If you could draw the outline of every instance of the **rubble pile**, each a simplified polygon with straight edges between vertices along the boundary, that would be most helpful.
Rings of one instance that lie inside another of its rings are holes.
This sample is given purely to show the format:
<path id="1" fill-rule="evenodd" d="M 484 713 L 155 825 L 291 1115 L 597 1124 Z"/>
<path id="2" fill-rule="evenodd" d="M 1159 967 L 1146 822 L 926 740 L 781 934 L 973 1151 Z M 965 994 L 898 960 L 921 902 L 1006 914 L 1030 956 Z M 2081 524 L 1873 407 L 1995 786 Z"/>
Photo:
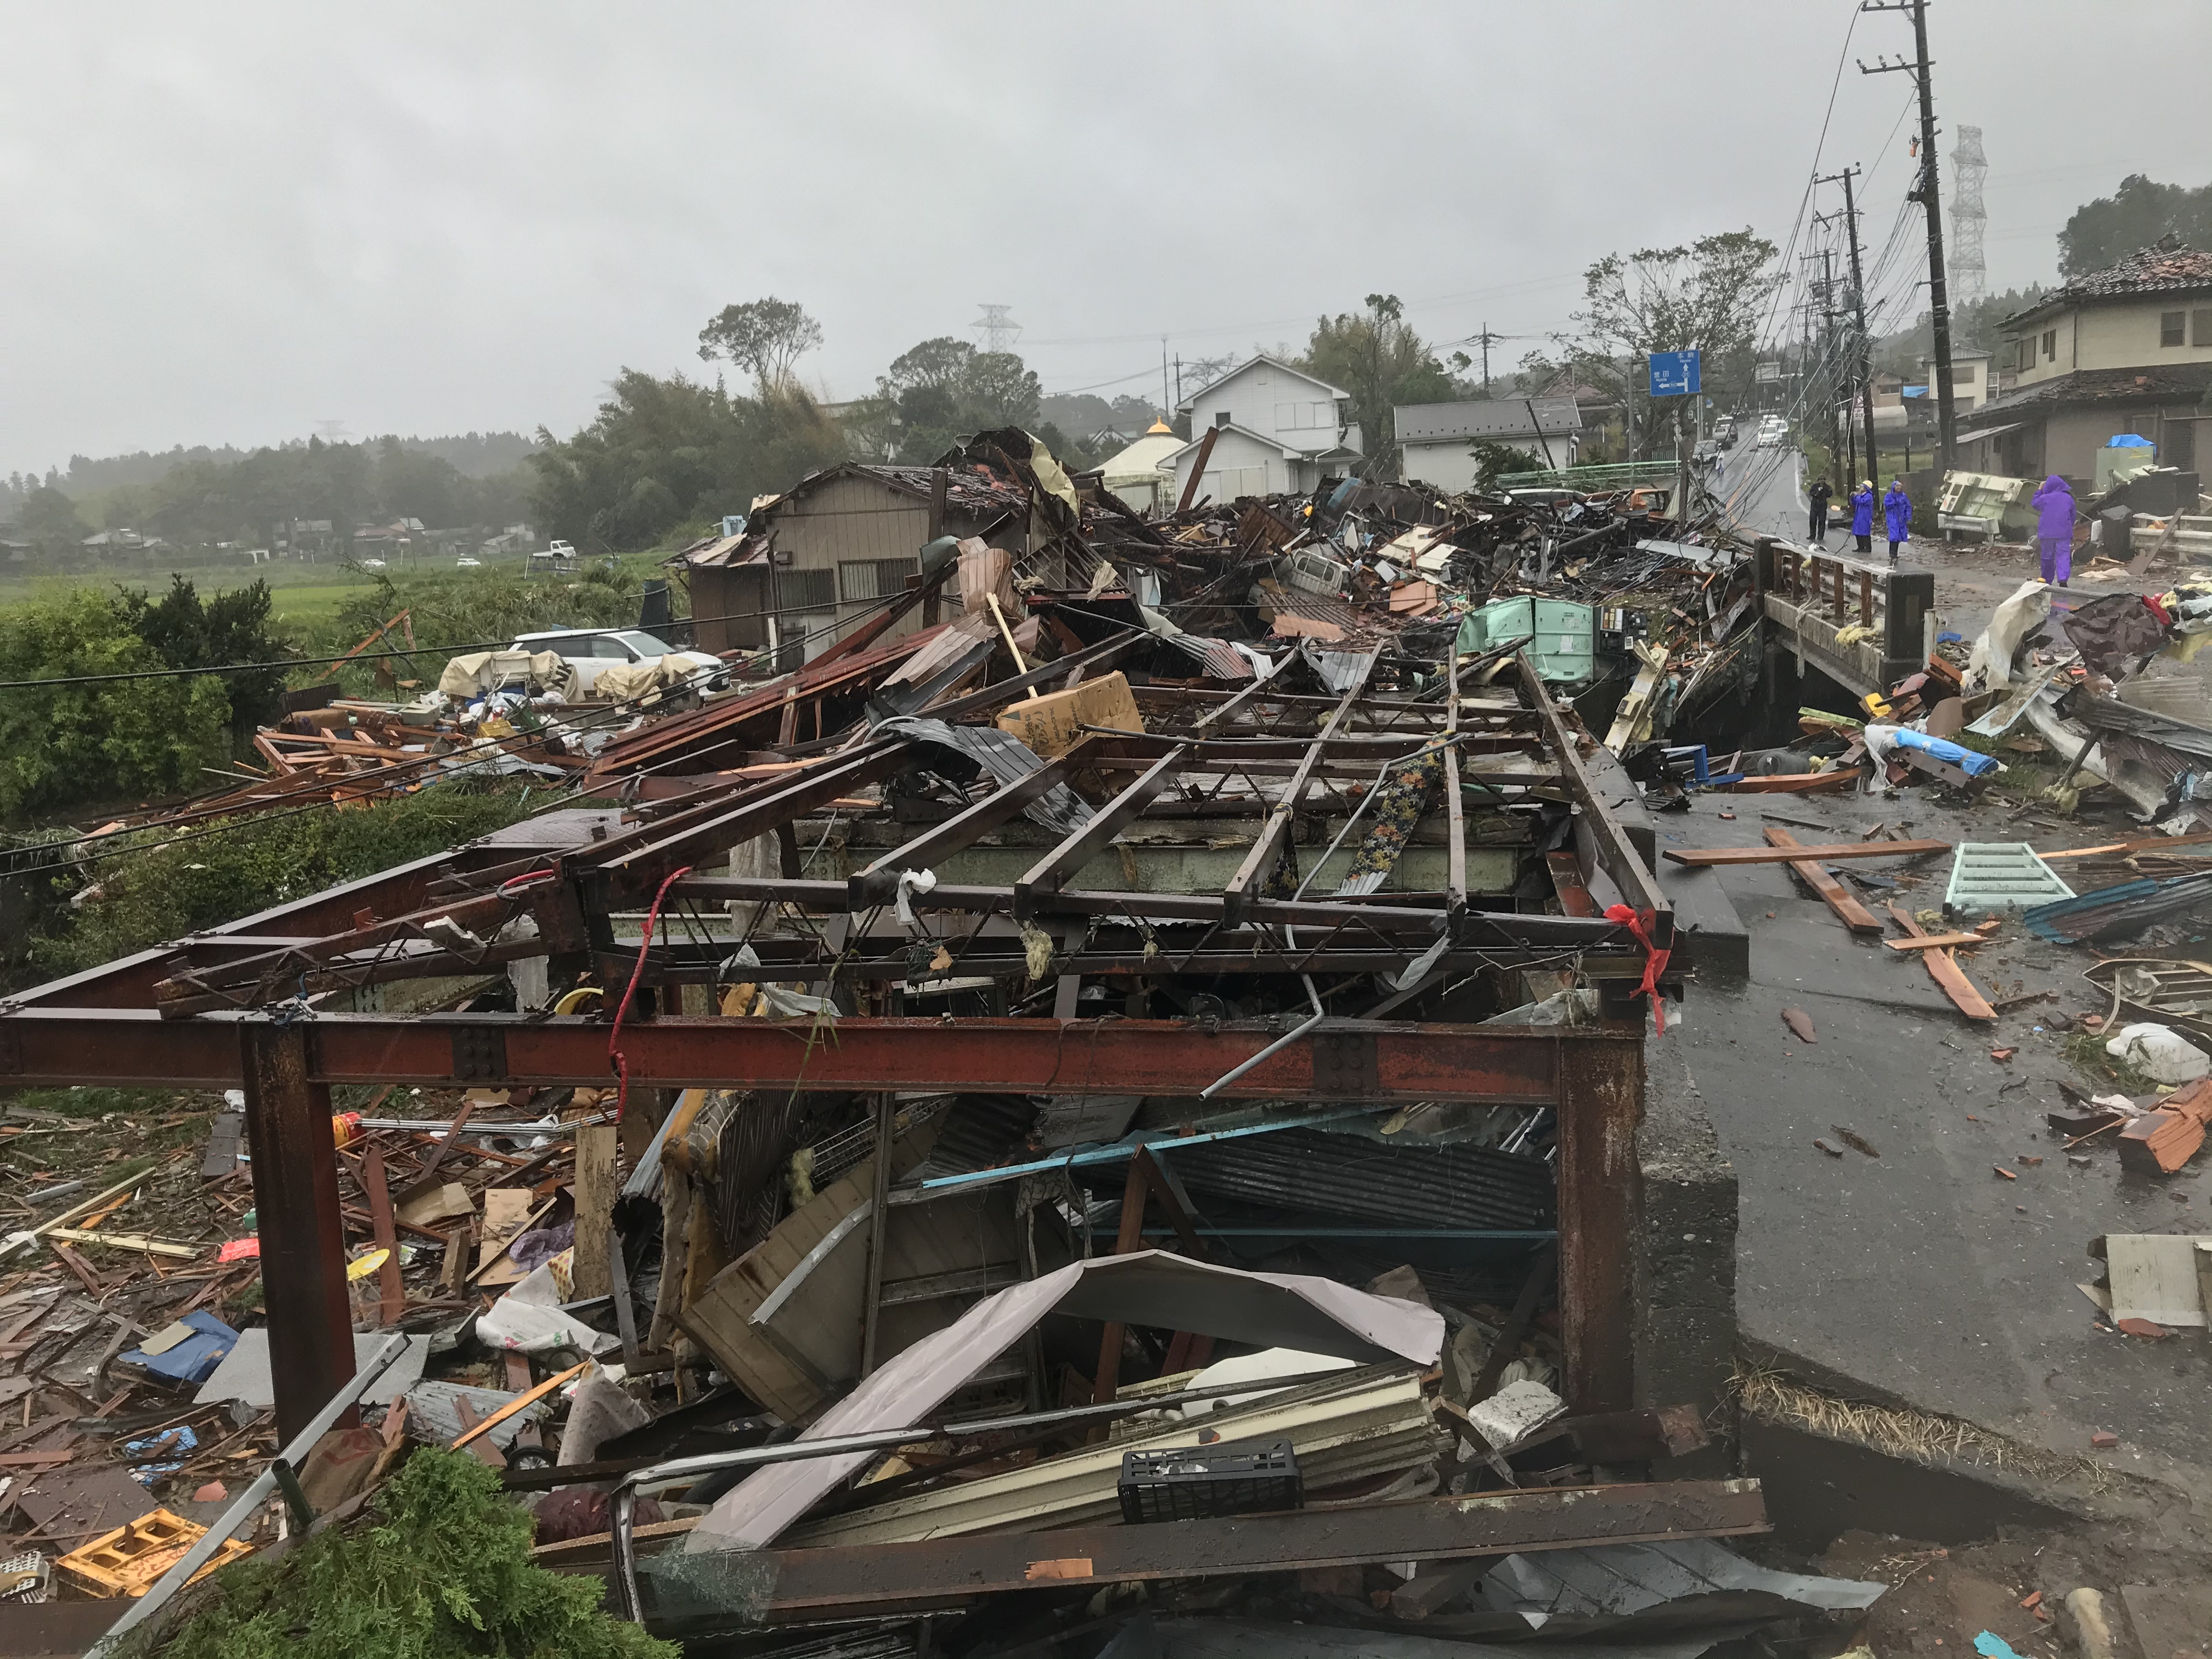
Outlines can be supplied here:
<path id="1" fill-rule="evenodd" d="M 531 1570 L 603 1579 L 609 1608 L 656 1636 L 767 1654 L 1411 1652 L 1528 1634 L 1625 1641 L 1661 1632 L 1677 1659 L 1748 1633 L 1840 1651 L 1884 1585 L 1773 1571 L 1721 1542 L 1769 1527 L 1759 1482 L 1726 1477 L 1711 1400 L 1648 1398 L 1637 1370 L 1635 1138 L 1648 1041 L 1722 941 L 1659 878 L 1747 860 L 1788 863 L 1856 934 L 1886 931 L 1837 872 L 1949 849 L 1925 837 L 1658 852 L 1651 814 L 1707 791 L 1990 787 L 2002 764 L 1956 738 L 2029 726 L 2075 763 L 2057 787 L 2160 777 L 2178 717 L 2117 695 L 2126 662 L 2174 642 L 2116 617 L 2096 659 L 2038 652 L 2034 599 L 2023 592 L 1962 663 L 1944 646 L 1856 717 L 1807 711 L 1802 754 L 1718 756 L 1671 738 L 1758 681 L 1766 618 L 1762 558 L 1639 489 L 1467 494 L 1353 483 L 1141 518 L 1019 434 L 996 433 L 888 488 L 989 519 L 931 541 L 857 626 L 797 662 L 780 636 L 584 703 L 550 660 L 457 658 L 434 694 L 391 706 L 334 699 L 262 737 L 273 778 L 202 812 L 311 790 L 340 802 L 468 764 L 541 769 L 574 800 L 491 837 L 35 994 L 0 1019 L 20 1074 L 242 1078 L 198 1148 L 88 1194 L 34 1182 L 0 1262 L 0 1407 L 24 1402 L 0 1454 L 0 1547 L 25 1565 L 0 1598 L 190 1633 L 204 1565 L 275 1559 L 290 1534 L 360 1526 L 450 1453 L 482 1462 L 532 1528 Z M 1994 1018 L 1954 953 L 1987 942 L 1965 888 L 1942 915 L 1887 906 L 1901 939 L 1971 1018 Z M 2037 894 L 2029 927 L 2109 928 L 2035 855 L 1972 872 Z M 2138 1153 L 2162 1160 L 2205 1127 L 2190 1094 L 2147 1113 Z M 775 509 L 701 553 L 775 569 Z M 2195 813 L 2191 770 L 2159 782 L 2161 829 Z M 2189 988 L 2129 979 L 2113 994 L 2151 1008 Z M 2155 620 L 2185 635 L 2196 596 L 2178 591 Z"/>

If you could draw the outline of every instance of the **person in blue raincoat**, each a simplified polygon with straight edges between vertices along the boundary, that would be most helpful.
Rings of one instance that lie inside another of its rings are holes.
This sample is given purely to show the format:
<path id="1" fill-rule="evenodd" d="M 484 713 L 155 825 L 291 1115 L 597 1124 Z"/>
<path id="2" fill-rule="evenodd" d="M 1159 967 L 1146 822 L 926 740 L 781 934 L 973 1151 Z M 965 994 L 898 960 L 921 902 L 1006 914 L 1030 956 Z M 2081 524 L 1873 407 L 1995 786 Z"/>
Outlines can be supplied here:
<path id="1" fill-rule="evenodd" d="M 1871 480 L 1863 480 L 1849 499 L 1852 511 L 1851 529 L 1857 550 L 1863 553 L 1871 551 L 1871 538 L 1875 498 Z"/>
<path id="2" fill-rule="evenodd" d="M 2038 512 L 2038 533 L 2042 582 L 2067 587 L 2070 575 L 2071 550 L 2077 507 L 2067 480 L 2057 475 L 2048 475 L 2032 499 Z"/>
<path id="3" fill-rule="evenodd" d="M 1891 564 L 1897 563 L 1899 549 L 1907 538 L 1912 516 L 1912 505 L 1899 478 L 1894 477 L 1882 501 L 1886 531 Z"/>

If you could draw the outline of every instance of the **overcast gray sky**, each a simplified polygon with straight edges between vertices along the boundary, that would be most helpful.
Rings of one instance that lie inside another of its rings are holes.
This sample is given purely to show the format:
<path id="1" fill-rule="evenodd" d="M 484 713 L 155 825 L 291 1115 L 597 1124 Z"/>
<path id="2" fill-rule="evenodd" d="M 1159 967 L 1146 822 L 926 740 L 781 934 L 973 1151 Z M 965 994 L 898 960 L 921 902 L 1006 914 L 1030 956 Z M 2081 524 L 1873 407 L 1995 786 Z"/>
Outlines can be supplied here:
<path id="1" fill-rule="evenodd" d="M 1314 316 L 1391 290 L 1433 340 L 1563 327 L 1593 258 L 1747 224 L 1787 240 L 1835 88 L 1822 164 L 1864 163 L 1870 244 L 1889 238 L 1907 178 L 1909 76 L 1862 76 L 1847 59 L 1911 49 L 1904 16 L 1856 15 L 1855 0 L 1464 0 L 1445 4 L 1216 0 L 1195 6 L 708 4 L 47 5 L 10 0 L 0 75 L 0 472 L 143 447 L 279 441 L 336 418 L 357 434 L 580 426 L 620 366 L 698 373 L 696 332 L 722 304 L 771 293 L 806 305 L 827 335 L 804 371 L 832 397 L 864 392 L 889 358 L 928 335 L 964 334 L 983 301 L 1009 304 L 1047 391 L 1158 392 L 1161 336 L 1186 356 L 1304 340 Z M 1991 286 L 2053 276 L 2056 232 L 2073 207 L 2135 171 L 2192 185 L 2212 179 L 2212 103 L 2185 88 L 2212 58 L 2208 0 L 1941 0 L 1929 9 L 1940 120 L 1984 130 Z M 1922 250 L 1910 231 L 1892 285 Z"/>

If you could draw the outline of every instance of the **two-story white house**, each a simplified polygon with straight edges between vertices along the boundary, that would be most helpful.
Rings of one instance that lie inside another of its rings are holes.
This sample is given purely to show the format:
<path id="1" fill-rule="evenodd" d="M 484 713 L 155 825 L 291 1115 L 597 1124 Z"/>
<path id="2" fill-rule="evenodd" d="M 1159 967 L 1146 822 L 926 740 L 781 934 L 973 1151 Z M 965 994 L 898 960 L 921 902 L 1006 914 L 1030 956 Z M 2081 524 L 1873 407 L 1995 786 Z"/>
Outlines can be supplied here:
<path id="1" fill-rule="evenodd" d="M 1240 496 L 1310 492 L 1325 476 L 1349 473 L 1361 460 L 1362 434 L 1350 418 L 1350 393 L 1279 360 L 1262 354 L 1243 363 L 1178 404 L 1177 412 L 1190 416 L 1191 441 L 1157 463 L 1175 473 L 1177 498 L 1181 498 L 1202 453 L 1206 469 L 1191 501 L 1229 501 Z"/>
<path id="2" fill-rule="evenodd" d="M 1960 466 L 2026 478 L 2056 473 L 2076 480 L 2094 478 L 2096 452 L 2118 434 L 2139 435 L 2157 445 L 2160 464 L 2192 471 L 2205 458 L 2197 434 L 2212 412 L 2203 406 L 2212 381 L 2212 252 L 2164 245 L 2142 249 L 2106 270 L 2077 277 L 2003 322 L 1996 369 L 2014 379 L 2011 391 L 1985 404 L 1960 430 Z"/>

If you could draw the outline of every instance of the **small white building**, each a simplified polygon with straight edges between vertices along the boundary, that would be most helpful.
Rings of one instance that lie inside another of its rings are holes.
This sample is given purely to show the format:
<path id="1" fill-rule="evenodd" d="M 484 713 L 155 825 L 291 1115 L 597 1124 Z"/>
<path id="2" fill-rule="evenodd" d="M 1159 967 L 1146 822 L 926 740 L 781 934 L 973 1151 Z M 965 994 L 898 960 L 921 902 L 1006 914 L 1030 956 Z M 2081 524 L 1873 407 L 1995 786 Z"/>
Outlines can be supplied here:
<path id="1" fill-rule="evenodd" d="M 1178 404 L 1177 412 L 1189 415 L 1192 438 L 1161 463 L 1173 471 L 1179 500 L 1202 450 L 1206 455 L 1204 474 L 1192 500 L 1226 501 L 1241 496 L 1311 492 L 1324 476 L 1351 471 L 1361 458 L 1362 442 L 1358 426 L 1350 421 L 1350 393 L 1279 360 L 1262 354 L 1240 365 Z M 1210 452 L 1205 448 L 1209 430 L 1215 434 Z"/>
<path id="2" fill-rule="evenodd" d="M 1450 494 L 1473 489 L 1478 470 L 1473 450 L 1480 442 L 1524 451 L 1544 470 L 1574 465 L 1583 429 L 1579 407 L 1573 397 L 1468 401 L 1396 407 L 1393 412 L 1395 434 L 1401 451 L 1401 476 L 1408 481 L 1422 482 Z"/>
<path id="3" fill-rule="evenodd" d="M 1100 469 L 1102 484 L 1133 509 L 1141 513 L 1168 511 L 1175 506 L 1176 481 L 1170 458 L 1186 447 L 1164 422 L 1156 422 L 1146 434 L 1105 460 Z"/>

